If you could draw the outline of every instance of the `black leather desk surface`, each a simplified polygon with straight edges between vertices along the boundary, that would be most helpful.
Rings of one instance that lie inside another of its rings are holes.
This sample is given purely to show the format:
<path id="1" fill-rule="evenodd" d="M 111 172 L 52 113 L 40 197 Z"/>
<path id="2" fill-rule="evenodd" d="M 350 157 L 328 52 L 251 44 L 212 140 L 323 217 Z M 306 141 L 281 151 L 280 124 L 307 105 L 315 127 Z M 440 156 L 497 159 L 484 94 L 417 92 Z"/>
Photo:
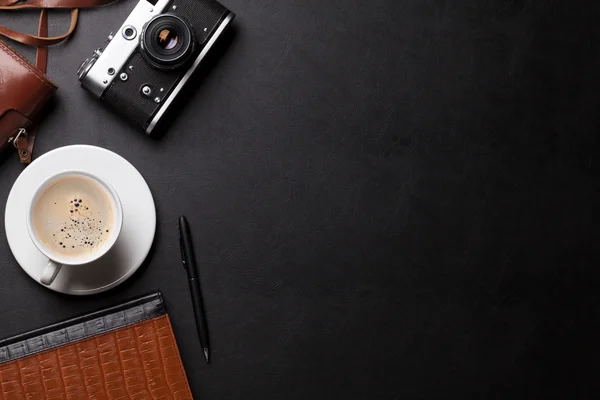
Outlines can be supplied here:
<path id="1" fill-rule="evenodd" d="M 146 267 L 120 288 L 92 298 L 74 298 L 50 292 L 28 278 L 15 263 L 3 235 L 0 240 L 0 338 L 159 288 L 163 291 L 193 389 L 198 399 L 347 399 L 546 398 L 593 398 L 599 393 L 600 280 L 598 242 L 599 147 L 600 31 L 598 5 L 588 1 L 546 1 L 340 0 L 224 1 L 237 15 L 233 41 L 199 86 L 163 141 L 148 140 L 106 110 L 79 87 L 74 71 L 122 20 L 137 1 L 124 0 L 115 5 L 84 11 L 75 38 L 50 50 L 49 74 L 60 86 L 53 114 L 45 121 L 37 146 L 38 155 L 60 146 L 78 143 L 99 145 L 118 152 L 132 162 L 146 178 L 155 196 L 159 222 L 155 249 Z M 178 215 L 187 214 L 193 226 L 213 347 L 211 367 L 204 364 L 195 331 L 186 279 L 180 264 L 176 230 Z M 21 167 L 12 157 L 0 167 L 0 197 L 3 203 Z M 0 14 L 0 22 L 34 32 L 37 23 L 34 13 Z M 52 32 L 66 29 L 67 14 L 53 13 Z"/>

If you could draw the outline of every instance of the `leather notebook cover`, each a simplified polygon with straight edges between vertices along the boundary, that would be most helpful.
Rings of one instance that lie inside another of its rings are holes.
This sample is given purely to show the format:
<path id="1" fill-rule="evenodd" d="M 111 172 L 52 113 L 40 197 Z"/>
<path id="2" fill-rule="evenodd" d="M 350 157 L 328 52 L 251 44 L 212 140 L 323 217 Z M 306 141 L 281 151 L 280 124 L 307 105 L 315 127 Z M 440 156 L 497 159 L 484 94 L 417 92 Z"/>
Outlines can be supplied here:
<path id="1" fill-rule="evenodd" d="M 107 309 L 85 315 L 0 341 L 0 400 L 22 399 L 193 399 L 188 383 L 168 315 L 165 310 L 161 294 L 157 292 Z"/>

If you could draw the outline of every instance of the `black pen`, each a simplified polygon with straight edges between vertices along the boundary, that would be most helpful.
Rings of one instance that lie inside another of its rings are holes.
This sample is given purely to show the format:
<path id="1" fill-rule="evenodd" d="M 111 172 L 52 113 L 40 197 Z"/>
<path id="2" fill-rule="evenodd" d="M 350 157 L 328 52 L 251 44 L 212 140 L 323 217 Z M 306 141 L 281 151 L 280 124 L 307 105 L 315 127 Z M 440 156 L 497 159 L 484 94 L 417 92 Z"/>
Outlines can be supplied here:
<path id="1" fill-rule="evenodd" d="M 205 314 L 203 304 L 198 273 L 196 266 L 193 248 L 189 226 L 187 219 L 182 215 L 179 219 L 179 235 L 182 263 L 187 272 L 193 308 L 196 324 L 201 346 L 202 346 L 207 363 L 209 363 L 209 338 Z"/>

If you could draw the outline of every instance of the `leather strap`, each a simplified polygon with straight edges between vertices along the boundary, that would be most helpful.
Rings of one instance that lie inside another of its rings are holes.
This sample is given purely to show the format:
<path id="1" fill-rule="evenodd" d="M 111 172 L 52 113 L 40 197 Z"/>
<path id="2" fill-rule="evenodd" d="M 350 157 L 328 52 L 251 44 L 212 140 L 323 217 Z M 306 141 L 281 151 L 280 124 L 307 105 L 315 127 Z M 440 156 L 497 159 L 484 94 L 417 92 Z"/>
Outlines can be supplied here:
<path id="1" fill-rule="evenodd" d="M 21 164 L 28 164 L 31 162 L 33 149 L 37 132 L 37 125 L 31 126 L 27 137 L 20 136 L 17 142 L 17 149 Z M 36 59 L 36 66 L 41 72 L 45 74 L 47 69 L 47 55 L 48 51 L 46 46 L 37 48 Z M 48 37 L 48 11 L 45 9 L 41 9 L 38 29 L 38 36 L 43 37 Z"/>
<path id="2" fill-rule="evenodd" d="M 25 8 L 52 9 L 90 8 L 108 4 L 113 2 L 116 0 L 32 0 L 24 2 L 20 2 L 20 0 L 0 0 L 0 9 L 21 9 Z"/>
<path id="3" fill-rule="evenodd" d="M 39 70 L 45 74 L 47 69 L 47 55 L 48 51 L 46 46 L 40 46 L 37 48 L 36 59 L 36 66 Z M 42 9 L 40 13 L 40 17 L 38 29 L 38 36 L 43 37 L 48 37 L 48 12 L 46 9 Z"/>
<path id="4" fill-rule="evenodd" d="M 114 2 L 116 0 L 32 0 L 24 2 L 18 2 L 21 0 L 0 0 L 0 10 L 12 11 L 26 9 L 71 9 L 71 20 L 69 29 L 65 34 L 53 37 L 49 37 L 39 34 L 37 36 L 16 31 L 0 25 L 0 35 L 4 36 L 21 43 L 39 47 L 57 44 L 63 41 L 73 33 L 77 24 L 78 14 L 78 8 L 87 8 L 99 6 Z M 46 18 L 48 17 L 42 14 L 41 18 Z"/>
<path id="5" fill-rule="evenodd" d="M 69 29 L 66 34 L 54 37 L 43 37 L 40 35 L 32 35 L 20 32 L 1 26 L 0 27 L 0 35 L 1 35 L 23 44 L 41 47 L 57 44 L 63 41 L 73 33 L 77 24 L 78 16 L 78 9 L 73 9 L 71 12 L 71 20 Z M 5 8 L 0 7 L 0 10 L 5 9 L 13 9 L 17 6 Z"/>

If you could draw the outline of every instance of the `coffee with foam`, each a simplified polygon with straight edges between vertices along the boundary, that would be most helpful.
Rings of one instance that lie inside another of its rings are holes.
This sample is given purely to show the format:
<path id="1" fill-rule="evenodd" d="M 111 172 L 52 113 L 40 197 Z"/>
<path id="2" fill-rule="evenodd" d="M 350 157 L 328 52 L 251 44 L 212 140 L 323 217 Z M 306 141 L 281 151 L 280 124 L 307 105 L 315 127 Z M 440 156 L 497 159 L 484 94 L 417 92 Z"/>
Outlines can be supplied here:
<path id="1" fill-rule="evenodd" d="M 115 221 L 115 213 L 114 204 L 110 195 L 105 188 L 93 179 L 83 175 L 68 175 L 62 176 L 51 182 L 40 192 L 32 205 L 31 218 L 31 223 L 38 239 L 47 250 L 53 254 L 66 258 L 88 257 L 101 250 L 110 237 Z"/>

